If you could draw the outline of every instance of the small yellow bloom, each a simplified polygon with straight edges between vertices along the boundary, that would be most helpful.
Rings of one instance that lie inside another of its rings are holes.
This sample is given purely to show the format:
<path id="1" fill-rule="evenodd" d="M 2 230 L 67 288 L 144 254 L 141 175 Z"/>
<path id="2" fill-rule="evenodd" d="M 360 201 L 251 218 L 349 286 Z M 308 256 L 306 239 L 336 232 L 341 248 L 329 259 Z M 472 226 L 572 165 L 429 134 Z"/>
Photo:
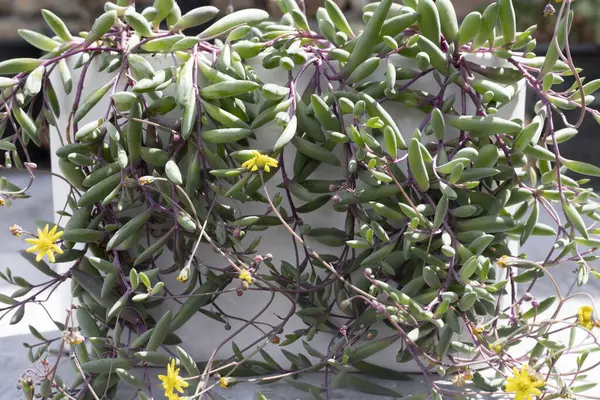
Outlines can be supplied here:
<path id="1" fill-rule="evenodd" d="M 594 327 L 595 324 L 593 320 L 593 309 L 590 305 L 585 305 L 578 308 L 578 324 L 590 330 Z"/>
<path id="2" fill-rule="evenodd" d="M 16 224 L 13 224 L 9 229 L 12 235 L 17 236 L 15 237 L 20 237 L 23 232 L 23 228 Z"/>
<path id="3" fill-rule="evenodd" d="M 471 370 L 469 369 L 467 369 L 464 373 L 466 381 L 467 380 L 472 380 L 473 378 L 473 374 Z"/>
<path id="4" fill-rule="evenodd" d="M 497 265 L 501 268 L 506 268 L 507 265 L 509 261 L 509 257 L 505 255 L 504 255 L 496 260 Z"/>
<path id="5" fill-rule="evenodd" d="M 263 170 L 270 173 L 270 167 L 278 168 L 278 164 L 277 160 L 268 156 L 269 155 L 264 155 L 257 151 L 253 149 L 253 158 L 243 163 L 242 167 L 253 172 L 255 172 L 259 170 Z"/>
<path id="6" fill-rule="evenodd" d="M 0 207 L 5 206 L 5 201 L 3 197 L 0 197 Z"/>
<path id="7" fill-rule="evenodd" d="M 165 396 L 170 400 L 178 400 L 179 396 L 173 391 L 175 390 L 183 394 L 183 388 L 188 387 L 189 383 L 184 380 L 179 375 L 180 368 L 175 369 L 175 361 L 173 358 L 167 367 L 167 375 L 158 375 L 158 377 L 163 383 L 163 387 L 165 390 Z"/>
<path id="8" fill-rule="evenodd" d="M 73 344 L 77 345 L 82 343 L 84 342 L 84 338 L 79 333 L 73 340 Z"/>
<path id="9" fill-rule="evenodd" d="M 55 242 L 63 235 L 63 231 L 57 232 L 58 225 L 55 225 L 49 232 L 49 227 L 47 224 L 42 232 L 38 227 L 38 233 L 37 238 L 29 238 L 25 239 L 26 243 L 35 245 L 25 250 L 30 253 L 38 253 L 36 257 L 37 262 L 41 261 L 46 253 L 50 262 L 55 263 L 55 258 L 54 253 L 63 254 L 63 250 Z"/>
<path id="10" fill-rule="evenodd" d="M 248 283 L 248 284 L 252 284 L 253 280 L 253 279 L 250 273 L 247 269 L 242 269 L 241 273 L 239 275 L 239 279 Z"/>
<path id="11" fill-rule="evenodd" d="M 518 368 L 513 368 L 514 377 L 507 378 L 507 383 L 505 387 L 505 392 L 510 393 L 515 393 L 514 400 L 532 400 L 534 396 L 540 396 L 542 393 L 539 387 L 545 386 L 545 381 L 536 379 L 536 377 L 529 374 L 529 365 L 524 365 L 519 372 Z"/>
<path id="12" fill-rule="evenodd" d="M 143 176 L 138 179 L 138 183 L 143 186 L 144 185 L 151 183 L 154 181 L 154 177 L 150 176 Z"/>
<path id="13" fill-rule="evenodd" d="M 500 344 L 489 344 L 489 349 L 497 354 L 500 354 L 502 351 L 502 345 Z"/>
<path id="14" fill-rule="evenodd" d="M 181 283 L 185 283 L 189 278 L 190 271 L 190 267 L 186 266 L 180 272 L 177 278 L 177 280 Z"/>
<path id="15" fill-rule="evenodd" d="M 82 343 L 85 341 L 85 337 L 83 336 L 79 330 L 71 330 L 69 331 L 64 331 L 62 337 L 66 344 L 73 345 L 77 345 Z"/>
<path id="16" fill-rule="evenodd" d="M 485 328 L 483 326 L 479 325 L 473 327 L 473 333 L 476 335 L 481 335 L 485 330 Z"/>
<path id="17" fill-rule="evenodd" d="M 221 379 L 220 377 L 219 383 L 222 388 L 228 388 L 229 383 L 229 379 L 226 377 L 222 377 Z"/>

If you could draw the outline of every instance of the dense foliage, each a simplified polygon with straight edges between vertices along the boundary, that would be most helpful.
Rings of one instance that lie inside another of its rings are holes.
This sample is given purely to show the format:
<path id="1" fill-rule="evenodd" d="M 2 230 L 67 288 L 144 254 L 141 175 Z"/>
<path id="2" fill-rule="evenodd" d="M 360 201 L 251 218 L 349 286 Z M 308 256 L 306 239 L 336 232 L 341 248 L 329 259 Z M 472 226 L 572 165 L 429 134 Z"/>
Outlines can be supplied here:
<path id="1" fill-rule="evenodd" d="M 347 387 L 374 394 L 400 396 L 352 371 L 398 380 L 407 376 L 377 364 L 379 355 L 393 353 L 398 364 L 413 362 L 431 387 L 420 398 L 475 395 L 481 392 L 509 392 L 519 399 L 535 396 L 562 397 L 594 387 L 584 373 L 598 366 L 585 359 L 597 345 L 593 300 L 587 293 L 561 293 L 550 270 L 564 262 L 576 262 L 576 286 L 600 275 L 589 265 L 600 242 L 592 221 L 598 220 L 596 195 L 570 173 L 600 176 L 599 167 L 561 157 L 559 144 L 573 137 L 587 112 L 600 119 L 599 112 L 586 108 L 600 82 L 583 82 L 568 53 L 568 33 L 573 16 L 570 0 L 558 3 L 556 34 L 545 58 L 533 55 L 535 27 L 518 33 L 512 0 L 500 0 L 468 15 L 459 26 L 450 0 L 405 0 L 399 5 L 387 0 L 364 7 L 365 30 L 355 31 L 332 0 L 317 12 L 318 32 L 312 31 L 300 7 L 292 0 L 279 0 L 284 16 L 274 23 L 263 10 L 238 10 L 219 19 L 197 36 L 185 36 L 185 29 L 212 21 L 219 11 L 213 7 L 201 7 L 182 16 L 173 0 L 156 0 L 154 6 L 138 11 L 126 1 L 109 3 L 90 31 L 74 37 L 57 16 L 45 9 L 42 13 L 56 37 L 21 29 L 22 38 L 48 53 L 39 59 L 17 59 L 0 62 L 2 97 L 1 125 L 15 128 L 0 140 L 0 149 L 6 152 L 5 168 L 26 169 L 33 179 L 38 172 L 31 159 L 21 163 L 16 146 L 39 143 L 50 128 L 62 142 L 56 153 L 60 170 L 53 174 L 69 183 L 70 192 L 56 224 L 41 221 L 36 234 L 31 227 L 12 226 L 10 231 L 34 245 L 22 255 L 47 278 L 34 285 L 6 270 L 0 277 L 17 288 L 11 296 L 0 295 L 1 313 L 15 324 L 69 282 L 76 305 L 63 316 L 51 315 L 62 335 L 53 338 L 30 328 L 40 342 L 26 345 L 37 372 L 28 371 L 19 384 L 27 398 L 114 398 L 119 381 L 139 389 L 139 399 L 152 397 L 151 366 L 157 367 L 168 399 L 197 398 L 217 385 L 226 387 L 249 380 L 269 382 L 283 379 L 320 400 L 331 389 Z M 73 382 L 63 382 L 48 360 L 52 350 L 69 348 L 79 377 Z M 534 235 L 546 236 L 550 252 L 544 260 L 529 259 L 516 250 Z M 538 99 L 532 121 L 515 118 L 515 107 L 527 85 Z M 27 190 L 0 178 L 0 199 L 3 206 L 27 197 Z M 299 372 L 327 370 L 321 387 L 295 381 Z M 581 307 L 577 315 L 558 315 L 574 296 L 588 296 L 591 305 Z M 537 281 L 552 281 L 557 292 L 538 300 L 529 293 Z M 221 342 L 207 359 L 194 360 L 193 350 L 212 338 Z M 563 118 L 562 110 L 581 109 L 581 118 L 575 125 Z M 572 75 L 576 83 L 564 93 L 552 89 Z M 42 259 L 71 266 L 61 274 Z M 71 108 L 61 109 L 59 100 L 73 92 Z M 571 343 L 561 342 L 554 335 L 571 330 Z M 539 222 L 542 213 L 550 214 L 554 227 Z M 178 335 L 186 328 L 196 332 L 197 339 Z M 439 379 L 453 381 L 454 387 L 440 385 Z M 290 321 L 301 322 L 300 329 L 290 327 Z M 275 303 L 283 313 L 269 310 Z M 11 213 L 2 209 L 3 222 Z"/>

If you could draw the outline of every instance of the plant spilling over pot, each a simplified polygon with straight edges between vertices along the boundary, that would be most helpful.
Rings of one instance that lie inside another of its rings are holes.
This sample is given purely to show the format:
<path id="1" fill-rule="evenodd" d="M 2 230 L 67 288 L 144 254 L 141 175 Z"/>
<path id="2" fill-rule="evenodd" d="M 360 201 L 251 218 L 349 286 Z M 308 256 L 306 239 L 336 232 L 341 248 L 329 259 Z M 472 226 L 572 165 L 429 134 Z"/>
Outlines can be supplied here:
<path id="1" fill-rule="evenodd" d="M 397 397 L 401 394 L 371 382 L 367 376 L 402 379 L 407 377 L 379 364 L 376 357 L 391 353 L 399 365 L 412 361 L 430 386 L 415 398 L 469 397 L 484 392 L 506 392 L 519 399 L 567 397 L 593 387 L 593 362 L 585 360 L 597 343 L 597 317 L 590 294 L 573 290 L 600 276 L 589 264 L 600 246 L 596 195 L 570 173 L 600 177 L 600 168 L 561 156 L 559 144 L 573 137 L 587 112 L 600 120 L 600 113 L 587 107 L 600 82 L 583 82 L 568 53 L 568 34 L 573 16 L 570 1 L 558 2 L 555 36 L 545 58 L 533 55 L 535 27 L 517 33 L 512 0 L 500 0 L 458 22 L 450 0 L 386 0 L 364 6 L 364 30 L 354 30 L 334 2 L 327 0 L 317 13 L 318 30 L 311 29 L 300 7 L 292 0 L 278 1 L 284 17 L 271 23 L 266 12 L 255 9 L 232 12 L 215 21 L 197 36 L 187 37 L 184 30 L 216 19 L 218 9 L 202 6 L 182 16 L 173 0 L 158 0 L 144 11 L 123 0 L 107 4 L 89 32 L 73 35 L 55 14 L 42 10 L 54 37 L 22 29 L 20 35 L 47 54 L 40 58 L 1 61 L 2 127 L 13 126 L 15 132 L 0 139 L 6 168 L 26 170 L 31 183 L 22 189 L 3 177 L 0 181 L 3 221 L 10 221 L 10 203 L 25 198 L 37 172 L 35 163 L 18 159 L 17 147 L 40 142 L 45 131 L 57 132 L 59 169 L 52 174 L 69 184 L 66 203 L 57 213 L 57 223 L 10 227 L 11 232 L 32 245 L 22 256 L 46 278 L 33 284 L 7 270 L 0 277 L 17 289 L 12 295 L 0 295 L 2 318 L 16 324 L 69 284 L 76 304 L 63 315 L 51 315 L 61 335 L 30 330 L 39 342 L 25 345 L 37 372 L 27 371 L 19 383 L 26 398 L 113 399 L 120 384 L 136 387 L 139 398 L 195 399 L 215 389 L 249 381 L 267 383 L 283 379 L 319 400 L 338 387 Z M 48 357 L 55 350 L 68 350 L 78 375 L 74 382 L 63 382 Z M 512 114 L 527 85 L 538 99 L 532 121 L 525 121 Z M 577 265 L 572 291 L 562 293 L 551 273 L 566 261 Z M 543 259 L 532 259 L 513 250 L 536 236 L 543 236 L 550 253 Z M 294 381 L 301 372 L 327 370 L 322 386 Z M 189 349 L 211 339 L 219 342 L 204 360 L 195 359 Z M 536 282 L 550 282 L 555 292 L 536 300 L 530 293 Z M 576 81 L 565 93 L 552 90 L 568 75 Z M 199 316 L 221 325 L 218 333 L 204 331 Z M 563 312 L 576 296 L 584 301 L 578 312 Z M 579 108 L 580 120 L 568 122 L 561 112 Z M 152 387 L 149 377 L 159 374 L 163 388 Z M 553 227 L 539 222 L 542 213 L 551 216 Z M 564 331 L 571 333 L 569 342 L 556 339 Z M 72 100 L 65 109 L 60 100 L 70 93 Z M 284 312 L 266 311 L 275 301 Z M 196 337 L 178 336 L 188 327 Z M 231 356 L 220 357 L 224 348 L 232 348 Z M 262 304 L 248 301 L 261 293 Z M 68 266 L 60 274 L 53 264 Z"/>

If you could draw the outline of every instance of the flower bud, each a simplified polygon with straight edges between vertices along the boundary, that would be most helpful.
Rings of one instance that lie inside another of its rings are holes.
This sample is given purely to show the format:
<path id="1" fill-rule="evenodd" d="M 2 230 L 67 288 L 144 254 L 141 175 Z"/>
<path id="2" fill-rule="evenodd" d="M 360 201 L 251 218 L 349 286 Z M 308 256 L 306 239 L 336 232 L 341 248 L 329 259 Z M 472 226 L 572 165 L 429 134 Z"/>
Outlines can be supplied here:
<path id="1" fill-rule="evenodd" d="M 545 7 L 543 13 L 544 17 L 546 17 L 554 15 L 556 10 L 552 4 L 548 3 Z"/>
<path id="2" fill-rule="evenodd" d="M 347 332 L 347 327 L 346 325 L 342 325 L 339 329 L 340 334 L 344 336 L 346 336 Z"/>
<path id="3" fill-rule="evenodd" d="M 18 237 L 20 237 L 23 232 L 23 228 L 20 226 L 16 224 L 13 224 L 9 229 L 12 235 Z M 1 205 L 2 205 L 1 201 L 0 204 Z M 2 200 L 1 198 L 0 200 Z"/>
<path id="4" fill-rule="evenodd" d="M 180 272 L 177 278 L 177 280 L 181 283 L 185 283 L 189 278 L 190 271 L 190 267 L 189 266 L 185 266 Z"/>
<path id="5" fill-rule="evenodd" d="M 154 182 L 155 178 L 156 177 L 150 176 L 142 176 L 144 177 L 140 177 L 138 180 L 139 185 L 143 185 L 141 186 Z"/>

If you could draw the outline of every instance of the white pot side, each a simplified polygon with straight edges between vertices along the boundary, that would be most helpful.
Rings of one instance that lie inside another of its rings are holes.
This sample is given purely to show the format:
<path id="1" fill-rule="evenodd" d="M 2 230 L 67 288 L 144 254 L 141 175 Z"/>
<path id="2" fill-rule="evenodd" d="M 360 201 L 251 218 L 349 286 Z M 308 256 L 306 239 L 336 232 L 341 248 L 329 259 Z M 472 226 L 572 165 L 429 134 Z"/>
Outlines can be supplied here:
<path id="1" fill-rule="evenodd" d="M 175 332 L 182 340 L 184 349 L 197 361 L 206 361 L 221 342 L 244 324 L 238 320 L 230 319 L 231 330 L 224 330 L 225 325 L 197 312 L 192 319 Z M 262 236 L 262 242 L 256 250 L 258 254 L 272 253 L 274 259 L 273 264 L 278 267 L 283 259 L 295 266 L 295 256 L 292 236 L 284 227 L 278 226 L 259 232 L 248 232 L 243 243 L 250 244 L 256 236 Z M 220 295 L 215 302 L 224 313 L 246 319 L 253 318 L 269 301 L 271 293 L 248 290 L 239 298 L 234 291 Z M 55 152 L 62 144 L 58 132 L 65 132 L 69 112 L 72 107 L 81 69 L 73 70 L 73 91 L 68 95 L 64 93 L 60 79 L 56 72 L 51 78 L 60 101 L 61 115 L 57 120 L 58 128 L 51 128 L 52 167 L 55 172 L 60 173 Z M 406 138 L 410 138 L 425 116 L 422 112 L 399 103 L 385 102 L 384 106 L 393 117 L 397 125 Z M 309 224 L 312 228 L 333 227 L 344 229 L 345 213 L 334 212 L 330 203 L 316 211 L 301 216 L 305 224 Z M 396 355 L 401 346 L 399 342 L 364 361 L 401 372 L 421 372 L 415 361 L 396 363 Z M 288 314 L 291 304 L 284 295 L 277 293 L 269 308 L 255 321 L 276 325 L 280 323 L 282 317 Z M 250 143 L 253 148 L 266 150 L 272 147 L 282 130 L 272 122 L 255 131 L 257 140 Z M 513 100 L 501 108 L 498 115 L 504 118 L 525 120 L 525 90 L 521 90 Z M 88 71 L 83 88 L 82 99 L 115 75 L 97 71 L 98 64 L 93 62 Z M 287 73 L 279 70 L 264 70 L 258 57 L 249 61 L 264 83 L 287 84 Z M 196 255 L 200 262 L 206 265 L 222 267 L 228 266 L 226 261 L 207 244 L 202 243 Z M 70 187 L 56 176 L 53 180 L 54 210 L 63 209 Z M 242 350 L 264 334 L 254 327 L 249 327 L 232 339 Z M 238 203 L 236 207 L 236 217 L 247 215 L 260 215 L 266 212 L 268 205 L 257 203 Z M 343 174 L 341 168 L 322 165 L 308 179 L 339 179 Z M 105 116 L 109 98 L 107 95 L 79 124 L 80 125 Z M 317 333 L 309 345 L 326 354 L 332 338 L 329 333 Z M 289 209 L 284 191 L 276 186 L 283 181 L 280 170 L 267 184 L 267 190 L 272 197 L 281 192 L 284 199 L 282 205 Z M 439 87 L 434 79 L 429 76 L 416 82 L 411 88 L 437 94 Z M 308 327 L 301 319 L 294 315 L 286 325 L 280 337 Z M 187 286 L 176 281 L 177 272 L 167 276 L 161 275 L 167 286 L 173 293 L 181 293 Z M 285 366 L 290 364 L 276 345 L 268 343 L 264 348 L 276 361 Z M 157 70 L 174 64 L 173 58 L 157 56 L 148 58 Z M 181 307 L 173 302 L 167 301 L 151 311 L 157 318 L 170 308 L 174 313 Z M 294 343 L 283 348 L 293 353 L 305 353 L 313 362 L 317 360 L 307 354 L 300 339 Z M 295 155 L 295 148 L 289 144 L 284 151 L 284 161 L 291 171 Z M 328 247 L 309 240 L 309 245 L 319 253 L 332 254 L 341 249 Z M 216 359 L 224 359 L 234 356 L 232 347 L 229 342 L 219 350 Z M 502 61 L 490 57 L 476 56 L 480 64 L 490 66 L 503 66 Z M 314 70 L 310 68 L 297 83 L 298 91 L 302 92 L 307 85 Z M 378 338 L 386 337 L 394 333 L 381 322 L 372 328 L 379 330 Z M 158 266 L 166 268 L 173 264 L 169 253 L 165 252 L 158 260 Z M 416 68 L 412 60 L 396 57 L 394 65 Z M 454 93 L 460 102 L 459 89 L 455 86 L 446 91 L 446 98 Z M 474 105 L 468 102 L 468 113 L 474 113 Z M 267 267 L 261 264 L 260 273 L 268 273 Z M 65 304 L 51 311 L 64 312 Z M 375 73 L 383 78 L 384 62 L 381 69 Z M 234 289 L 240 282 L 236 279 L 229 287 Z M 497 271 L 497 277 L 504 277 L 505 271 Z M 217 311 L 209 304 L 205 309 L 209 311 Z M 68 291 L 69 286 L 64 284 L 64 290 Z M 513 246 L 510 250 L 514 252 L 518 249 Z M 262 360 L 257 354 L 253 359 Z M 296 205 L 304 203 L 297 200 Z M 220 197 L 219 201 L 228 202 Z M 523 89 L 524 83 L 518 84 Z M 243 354 L 250 354 L 252 349 Z"/>

